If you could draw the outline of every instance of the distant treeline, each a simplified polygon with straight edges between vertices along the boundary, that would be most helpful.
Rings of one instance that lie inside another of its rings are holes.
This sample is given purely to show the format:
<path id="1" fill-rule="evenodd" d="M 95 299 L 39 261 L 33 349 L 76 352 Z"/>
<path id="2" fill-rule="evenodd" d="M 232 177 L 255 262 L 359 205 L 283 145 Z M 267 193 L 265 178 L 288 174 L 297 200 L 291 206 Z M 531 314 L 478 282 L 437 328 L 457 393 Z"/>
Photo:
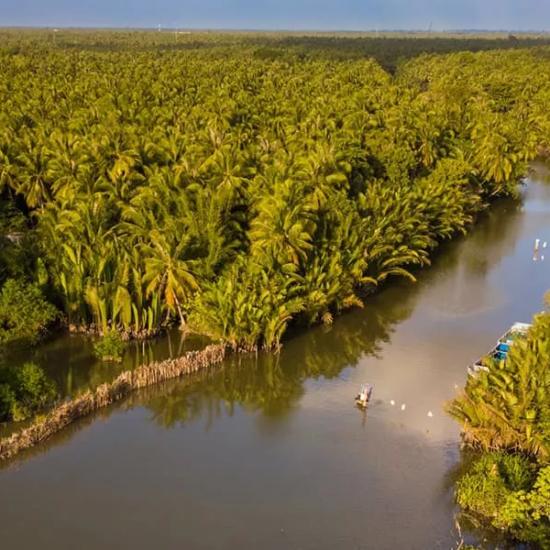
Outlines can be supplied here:
<path id="1" fill-rule="evenodd" d="M 457 38 L 448 37 L 422 38 L 405 36 L 401 37 L 359 37 L 353 38 L 337 36 L 287 36 L 270 40 L 260 36 L 249 41 L 258 44 L 255 54 L 263 58 L 280 58 L 290 54 L 306 57 L 341 60 L 373 58 L 385 69 L 392 73 L 396 71 L 399 64 L 423 54 L 446 54 L 465 51 L 474 52 L 494 50 L 522 49 L 550 44 L 550 37 L 530 38 L 519 39 L 512 35 L 507 38 L 483 38 L 479 37 Z"/>
<path id="2" fill-rule="evenodd" d="M 117 51 L 163 51 L 216 50 L 230 55 L 237 51 L 248 50 L 258 57 L 268 59 L 302 60 L 306 58 L 319 58 L 333 60 L 345 60 L 367 58 L 375 59 L 383 68 L 393 73 L 402 62 L 426 54 L 445 54 L 468 51 L 473 52 L 496 50 L 523 49 L 550 45 L 550 36 L 546 35 L 480 34 L 443 34 L 385 33 L 359 36 L 345 33 L 296 33 L 260 32 L 222 33 L 203 31 L 168 31 L 112 30 L 106 31 L 63 29 L 41 29 L 31 30 L 5 29 L 0 32 L 5 46 L 9 46 L 13 53 L 28 45 L 48 45 L 59 49 L 102 52 Z"/>

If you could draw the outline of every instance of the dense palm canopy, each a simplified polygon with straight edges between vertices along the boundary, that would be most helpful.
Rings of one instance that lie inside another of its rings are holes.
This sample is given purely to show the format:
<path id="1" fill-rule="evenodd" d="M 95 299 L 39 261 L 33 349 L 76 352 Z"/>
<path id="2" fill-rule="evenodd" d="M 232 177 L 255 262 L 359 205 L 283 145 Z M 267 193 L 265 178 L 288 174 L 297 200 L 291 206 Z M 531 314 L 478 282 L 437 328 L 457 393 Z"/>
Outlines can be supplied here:
<path id="1" fill-rule="evenodd" d="M 505 361 L 488 363 L 489 371 L 483 371 L 474 378 L 470 378 L 465 389 L 449 406 L 449 413 L 462 424 L 464 434 L 467 442 L 473 446 L 485 450 L 505 450 L 524 453 L 529 456 L 546 462 L 550 460 L 550 313 L 542 313 L 537 316 L 527 338 L 514 343 Z"/>
<path id="2" fill-rule="evenodd" d="M 152 34 L 82 33 L 48 41 L 48 35 L 9 33 L 0 36 L 0 193 L 26 214 L 40 249 L 28 276 L 39 282 L 72 324 L 117 329 L 139 336 L 153 333 L 174 320 L 222 339 L 237 348 L 277 348 L 287 327 L 293 322 L 329 322 L 341 309 L 362 305 L 364 292 L 393 276 L 414 278 L 410 267 L 427 265 L 429 252 L 441 241 L 465 230 L 491 197 L 516 193 L 517 184 L 538 149 L 545 150 L 550 134 L 550 118 L 546 113 L 550 92 L 547 50 L 470 53 L 420 57 L 402 66 L 394 78 L 371 59 L 332 60 L 330 56 L 301 56 L 280 46 L 281 56 L 258 55 L 257 38 L 179 37 L 173 43 Z"/>

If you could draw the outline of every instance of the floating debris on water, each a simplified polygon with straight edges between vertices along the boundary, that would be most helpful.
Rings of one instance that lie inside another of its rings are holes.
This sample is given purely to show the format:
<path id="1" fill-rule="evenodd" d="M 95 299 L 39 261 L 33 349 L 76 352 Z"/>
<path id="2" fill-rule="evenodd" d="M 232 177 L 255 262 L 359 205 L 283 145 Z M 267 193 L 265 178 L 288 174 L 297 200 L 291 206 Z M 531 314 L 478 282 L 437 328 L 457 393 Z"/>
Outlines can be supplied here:
<path id="1" fill-rule="evenodd" d="M 394 400 L 390 400 L 390 403 L 393 407 L 395 405 L 395 401 Z"/>
<path id="2" fill-rule="evenodd" d="M 403 404 L 402 403 L 401 410 L 405 410 L 406 406 L 407 405 Z"/>
<path id="3" fill-rule="evenodd" d="M 427 415 L 429 417 L 433 417 L 433 414 L 430 410 Z"/>

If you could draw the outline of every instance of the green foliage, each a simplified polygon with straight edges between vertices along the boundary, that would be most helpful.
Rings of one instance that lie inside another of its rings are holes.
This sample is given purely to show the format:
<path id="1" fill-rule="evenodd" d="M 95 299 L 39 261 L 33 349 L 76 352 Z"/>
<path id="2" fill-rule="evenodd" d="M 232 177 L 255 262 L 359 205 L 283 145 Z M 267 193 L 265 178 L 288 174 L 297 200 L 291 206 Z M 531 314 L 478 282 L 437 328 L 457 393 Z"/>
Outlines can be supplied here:
<path id="1" fill-rule="evenodd" d="M 24 232 L 27 228 L 27 220 L 24 215 L 16 206 L 13 200 L 0 199 L 0 236 L 3 237 L 9 234 Z"/>
<path id="2" fill-rule="evenodd" d="M 548 44 L 548 39 L 531 37 L 520 40 L 510 36 L 505 37 L 479 36 L 463 36 L 459 39 L 454 36 L 418 36 L 408 37 L 401 34 L 390 33 L 380 38 L 372 36 L 351 38 L 343 36 L 286 36 L 274 41 L 271 47 L 278 45 L 280 53 L 286 51 L 295 55 L 305 55 L 316 58 L 322 58 L 350 60 L 373 56 L 387 71 L 393 72 L 403 65 L 403 61 L 428 53 L 437 54 L 447 54 L 459 51 L 484 51 L 491 50 L 525 48 L 539 45 Z"/>
<path id="3" fill-rule="evenodd" d="M 0 236 L 0 288 L 9 278 L 20 279 L 24 279 L 33 275 L 34 268 L 32 256 L 24 246 L 20 244 L 13 244 L 6 239 Z"/>
<path id="4" fill-rule="evenodd" d="M 457 483 L 456 496 L 458 502 L 474 525 L 496 529 L 501 533 L 521 541 L 532 542 L 542 549 L 550 548 L 550 426 L 550 313 L 541 313 L 535 317 L 533 324 L 526 337 L 519 335 L 515 338 L 506 359 L 502 361 L 487 361 L 488 372 L 481 371 L 478 376 L 469 379 L 465 389 L 448 407 L 450 414 L 461 423 L 465 440 L 471 446 L 486 452 Z"/>
<path id="5" fill-rule="evenodd" d="M 40 245 L 39 256 L 26 269 L 58 299 L 68 323 L 144 336 L 176 321 L 208 332 L 239 348 L 277 348 L 291 323 L 329 322 L 342 310 L 363 305 L 358 296 L 395 276 L 414 280 L 413 269 L 427 264 L 431 251 L 442 241 L 466 230 L 491 196 L 513 195 L 538 147 L 550 142 L 550 119 L 547 115 L 550 63 L 540 51 L 499 51 L 422 57 L 401 64 L 409 52 L 516 48 L 545 41 L 417 40 L 272 37 L 193 34 L 168 43 L 163 33 L 58 33 L 55 46 L 42 33 L 13 31 L 0 37 L 0 194 L 28 214 Z M 401 65 L 396 79 L 367 57 L 372 55 L 391 68 Z"/>
<path id="6" fill-rule="evenodd" d="M 10 417 L 12 412 L 12 409 L 15 403 L 16 399 L 15 395 L 11 387 L 8 383 L 0 383 L 0 421 L 1 421 Z"/>
<path id="7" fill-rule="evenodd" d="M 58 314 L 56 308 L 45 299 L 40 288 L 37 284 L 28 284 L 21 280 L 10 279 L 3 286 L 0 293 L 0 346 L 10 346 L 25 343 L 35 344 L 40 338 L 49 324 L 55 320 Z"/>
<path id="8" fill-rule="evenodd" d="M 43 369 L 33 363 L 26 363 L 21 366 L 4 369 L 0 372 L 0 420 L 11 419 L 18 421 L 24 420 L 49 405 L 56 398 L 57 394 L 55 383 L 47 377 Z"/>
<path id="9" fill-rule="evenodd" d="M 122 361 L 122 357 L 125 349 L 125 345 L 116 331 L 107 331 L 100 340 L 94 343 L 94 352 L 97 357 L 104 361 L 114 361 L 118 362 Z"/>
<path id="10" fill-rule="evenodd" d="M 42 409 L 55 399 L 56 395 L 56 387 L 54 382 L 48 379 L 43 369 L 32 363 L 26 363 L 20 367 L 12 369 L 12 385 L 15 395 L 15 402 L 12 408 L 12 415 L 15 421 L 26 419 L 37 411 Z"/>
<path id="11" fill-rule="evenodd" d="M 536 542 L 542 548 L 546 549 L 550 548 L 550 465 L 540 469 L 533 487 L 529 490 L 520 490 L 509 495 L 501 511 L 502 523 L 514 533 L 519 539 Z"/>
<path id="12" fill-rule="evenodd" d="M 510 492 L 528 489 L 532 485 L 533 474 L 531 466 L 527 460 L 518 455 L 508 455 L 504 453 L 489 453 L 481 456 L 479 460 L 475 462 L 470 472 L 463 476 L 457 483 L 456 498 L 462 508 L 478 516 L 491 519 L 497 526 L 501 525 L 500 514 Z"/>
<path id="13" fill-rule="evenodd" d="M 278 349 L 282 335 L 292 317 L 303 309 L 303 300 L 292 296 L 293 289 L 291 283 L 280 275 L 272 277 L 260 267 L 254 266 L 241 268 L 237 267 L 213 285 L 208 287 L 197 299 L 190 322 L 192 326 L 216 339 L 226 342 L 235 349 L 254 350 L 259 342 L 266 349 Z M 233 298 L 228 300 L 228 295 Z"/>
<path id="14" fill-rule="evenodd" d="M 0 288 L 8 278 L 30 278 L 34 275 L 36 259 L 39 253 L 36 241 L 28 230 L 28 221 L 24 214 L 17 208 L 14 201 L 2 199 L 0 194 Z"/>
<path id="15" fill-rule="evenodd" d="M 522 456 L 499 452 L 485 454 L 475 461 L 471 469 L 457 482 L 456 499 L 471 522 L 478 526 L 489 526 L 503 534 L 521 541 L 537 543 L 539 548 L 550 548 L 550 466 L 539 469 Z"/>
<path id="16" fill-rule="evenodd" d="M 543 313 L 537 315 L 526 339 L 516 339 L 505 361 L 490 361 L 486 363 L 489 370 L 469 379 L 466 388 L 447 408 L 451 416 L 461 423 L 466 442 L 475 447 L 486 451 L 500 449 L 524 453 L 534 458 L 545 460 L 550 459 L 550 313 Z"/>

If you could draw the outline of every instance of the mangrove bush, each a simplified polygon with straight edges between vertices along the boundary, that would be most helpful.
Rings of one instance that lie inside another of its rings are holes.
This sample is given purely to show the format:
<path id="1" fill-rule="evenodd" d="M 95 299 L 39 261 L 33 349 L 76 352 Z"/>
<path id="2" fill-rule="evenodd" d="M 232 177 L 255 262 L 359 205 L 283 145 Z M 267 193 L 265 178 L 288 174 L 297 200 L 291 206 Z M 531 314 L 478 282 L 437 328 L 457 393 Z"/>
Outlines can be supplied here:
<path id="1" fill-rule="evenodd" d="M 118 362 L 122 361 L 125 346 L 119 334 L 115 331 L 111 330 L 104 334 L 104 335 L 101 339 L 94 343 L 94 354 L 103 361 L 113 361 Z"/>
<path id="2" fill-rule="evenodd" d="M 33 363 L 26 363 L 21 366 L 6 368 L 0 368 L 0 422 L 11 419 L 18 421 L 25 419 L 44 409 L 54 401 L 57 396 L 57 391 L 55 383 L 47 377 L 43 369 Z"/>

